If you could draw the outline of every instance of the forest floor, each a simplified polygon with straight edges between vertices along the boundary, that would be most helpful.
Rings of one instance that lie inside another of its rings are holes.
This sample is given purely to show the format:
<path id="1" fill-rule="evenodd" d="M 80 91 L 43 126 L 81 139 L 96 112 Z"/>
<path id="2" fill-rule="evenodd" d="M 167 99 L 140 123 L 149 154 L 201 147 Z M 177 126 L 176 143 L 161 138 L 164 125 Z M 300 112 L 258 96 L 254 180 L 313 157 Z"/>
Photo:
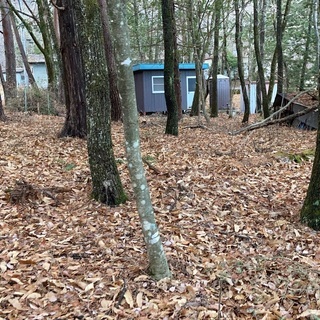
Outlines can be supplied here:
<path id="1" fill-rule="evenodd" d="M 241 127 L 241 116 L 230 119 L 224 114 L 213 120 L 207 130 L 197 126 L 197 119 L 186 116 L 180 124 L 180 136 L 164 136 L 165 116 L 140 117 L 142 155 L 152 166 L 145 167 L 157 220 L 173 277 L 155 283 L 146 272 L 148 265 L 141 229 L 127 170 L 123 142 L 122 123 L 112 125 L 114 149 L 122 181 L 129 197 L 127 203 L 113 208 L 97 203 L 90 198 L 90 174 L 87 161 L 86 141 L 78 139 L 56 137 L 64 122 L 63 117 L 11 113 L 7 122 L 0 125 L 0 319 L 260 319 L 320 319 L 320 234 L 299 223 L 299 212 L 306 194 L 312 166 L 311 150 L 315 148 L 316 131 L 302 131 L 284 126 L 273 126 L 238 135 L 228 134 Z"/>

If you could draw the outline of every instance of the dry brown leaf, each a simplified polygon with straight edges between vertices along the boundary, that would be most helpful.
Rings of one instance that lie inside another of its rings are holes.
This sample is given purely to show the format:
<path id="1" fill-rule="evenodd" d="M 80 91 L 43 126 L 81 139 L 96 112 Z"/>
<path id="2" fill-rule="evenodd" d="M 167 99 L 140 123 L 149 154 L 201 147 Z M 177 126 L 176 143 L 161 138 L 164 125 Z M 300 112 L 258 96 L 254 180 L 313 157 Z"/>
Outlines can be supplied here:
<path id="1" fill-rule="evenodd" d="M 127 290 L 124 295 L 124 297 L 127 303 L 130 307 L 131 308 L 133 308 L 134 304 L 134 303 L 131 291 L 129 290 Z"/>
<path id="2" fill-rule="evenodd" d="M 39 318 L 57 318 L 72 319 L 76 317 L 103 319 L 165 319 L 169 316 L 176 319 L 215 319 L 220 309 L 222 318 L 243 320 L 254 318 L 268 319 L 310 317 L 319 310 L 318 274 L 320 259 L 320 240 L 318 235 L 299 223 L 299 211 L 306 193 L 312 167 L 311 160 L 298 164 L 274 155 L 278 153 L 298 154 L 315 146 L 315 133 L 284 127 L 265 128 L 245 135 L 231 136 L 227 132 L 240 127 L 241 119 L 230 119 L 224 114 L 213 120 L 209 130 L 186 128 L 196 123 L 196 118 L 184 117 L 178 138 L 164 135 L 165 117 L 142 117 L 149 124 L 142 126 L 141 137 L 143 155 L 153 159 L 161 175 L 151 170 L 146 171 L 157 219 L 173 277 L 158 284 L 147 275 L 148 262 L 125 159 L 123 130 L 121 123 L 112 125 L 114 150 L 125 189 L 130 198 L 128 202 L 116 208 L 110 208 L 93 201 L 90 196 L 91 181 L 85 140 L 69 138 L 58 139 L 57 134 L 63 125 L 64 117 L 12 114 L 12 120 L 0 127 L 1 154 L 0 159 L 0 208 L 0 270 L 1 274 L 0 299 L 5 319 L 11 313 L 15 320 Z M 23 179 L 34 189 L 48 192 L 30 197 L 23 205 L 10 203 L 4 190 L 12 188 Z M 131 289 L 122 297 L 125 281 Z"/>
<path id="3" fill-rule="evenodd" d="M 23 310 L 23 308 L 20 302 L 17 298 L 13 299 L 8 299 L 9 303 L 16 309 L 19 310 Z"/>

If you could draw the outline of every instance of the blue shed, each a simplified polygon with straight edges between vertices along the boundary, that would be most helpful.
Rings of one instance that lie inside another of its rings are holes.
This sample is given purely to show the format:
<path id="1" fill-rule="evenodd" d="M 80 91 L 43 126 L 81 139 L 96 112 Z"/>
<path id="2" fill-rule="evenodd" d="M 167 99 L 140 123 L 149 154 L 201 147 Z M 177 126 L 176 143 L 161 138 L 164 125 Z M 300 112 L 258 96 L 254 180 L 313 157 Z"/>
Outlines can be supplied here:
<path id="1" fill-rule="evenodd" d="M 143 113 L 148 112 L 162 112 L 167 111 L 164 92 L 164 64 L 135 64 L 133 68 L 135 84 L 135 88 L 138 111 Z M 185 110 L 191 108 L 196 85 L 195 63 L 179 63 L 181 89 L 182 105 L 182 109 Z M 209 64 L 203 64 L 203 68 L 204 70 L 209 68 Z"/>
<path id="2" fill-rule="evenodd" d="M 45 62 L 38 61 L 40 62 L 29 62 L 33 75 L 38 86 L 42 88 L 47 88 L 48 86 L 48 79 L 46 66 Z"/>

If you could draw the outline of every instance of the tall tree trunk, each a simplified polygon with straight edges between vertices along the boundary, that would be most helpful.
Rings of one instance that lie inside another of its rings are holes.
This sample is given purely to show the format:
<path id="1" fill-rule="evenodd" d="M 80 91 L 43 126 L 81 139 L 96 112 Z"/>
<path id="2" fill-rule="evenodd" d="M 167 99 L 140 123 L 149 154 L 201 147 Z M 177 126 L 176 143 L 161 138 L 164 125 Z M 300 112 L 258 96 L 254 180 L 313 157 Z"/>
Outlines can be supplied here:
<path id="1" fill-rule="evenodd" d="M 18 45 L 19 49 L 22 59 L 24 66 L 26 72 L 28 77 L 28 81 L 32 87 L 33 88 L 38 91 L 38 87 L 33 75 L 29 64 L 27 55 L 18 30 L 16 23 L 15 17 L 13 13 L 11 11 L 11 19 L 13 30 L 15 35 L 16 41 Z"/>
<path id="2" fill-rule="evenodd" d="M 59 17 L 60 39 L 60 48 L 63 64 L 63 71 L 62 75 L 64 87 L 66 110 L 66 115 L 64 125 L 59 135 L 60 137 L 64 137 L 68 136 L 73 137 L 85 138 L 87 134 L 87 127 L 86 112 L 84 73 L 81 52 L 81 45 L 77 30 L 77 25 L 80 18 L 80 8 L 76 6 L 72 0 L 57 0 L 56 4 L 59 7 L 63 7 L 64 9 L 58 12 Z"/>
<path id="3" fill-rule="evenodd" d="M 121 104 L 117 78 L 116 63 L 114 56 L 113 49 L 112 40 L 110 32 L 110 25 L 109 18 L 107 13 L 106 0 L 98 0 L 98 4 L 99 4 L 102 23 L 104 42 L 104 46 L 106 57 L 108 72 L 109 87 L 109 91 L 111 106 L 111 121 L 120 121 L 122 118 Z"/>
<path id="4" fill-rule="evenodd" d="M 95 200 L 111 205 L 117 205 L 126 201 L 126 196 L 123 190 L 112 147 L 111 130 L 111 118 L 110 114 L 111 110 L 109 93 L 107 67 L 106 64 L 106 56 L 104 50 L 102 25 L 98 2 L 90 0 L 83 0 L 78 3 L 82 6 L 83 16 L 78 19 L 81 26 L 81 33 L 80 37 L 83 59 L 85 79 L 85 87 L 87 111 L 87 144 L 92 182 L 92 195 Z"/>
<path id="5" fill-rule="evenodd" d="M 174 51 L 174 86 L 177 104 L 179 121 L 180 120 L 182 119 L 182 105 L 181 86 L 180 78 L 179 61 L 179 53 L 178 48 L 177 33 L 177 29 L 175 15 L 175 6 L 173 2 L 173 31 Z"/>
<path id="6" fill-rule="evenodd" d="M 112 16 L 112 29 L 114 33 L 115 44 L 117 52 L 119 76 L 119 87 L 122 98 L 122 106 L 125 136 L 126 152 L 129 170 L 137 205 L 139 215 L 149 260 L 149 273 L 154 279 L 159 280 L 166 277 L 170 277 L 171 275 L 165 254 L 161 241 L 151 201 L 150 194 L 143 166 L 140 149 L 140 144 L 138 118 L 132 69 L 131 52 L 128 28 L 126 14 L 126 2 L 122 0 L 108 0 L 108 7 Z"/>
<path id="7" fill-rule="evenodd" d="M 269 108 L 269 104 L 266 87 L 265 77 L 263 63 L 263 57 L 261 54 L 260 35 L 258 7 L 258 2 L 257 0 L 253 0 L 254 14 L 254 45 L 256 60 L 258 68 L 258 73 L 260 86 L 262 97 L 262 106 L 263 114 L 264 118 L 268 118 L 270 115 Z"/>
<path id="8" fill-rule="evenodd" d="M 212 81 L 211 85 L 212 87 L 210 99 L 210 116 L 213 117 L 218 117 L 218 78 L 217 80 L 218 73 L 219 51 L 219 34 L 220 22 L 221 10 L 222 10 L 220 1 L 215 2 L 215 12 L 214 35 L 214 46 L 212 64 L 212 70 L 211 81 Z"/>
<path id="9" fill-rule="evenodd" d="M 278 70 L 277 74 L 278 82 L 277 92 L 279 93 L 283 93 L 284 73 L 283 58 L 282 37 L 283 32 L 282 27 L 282 0 L 277 0 L 276 3 L 277 8 L 276 13 L 276 36 L 277 56 L 277 60 Z"/>
<path id="10" fill-rule="evenodd" d="M 167 108 L 167 121 L 165 133 L 168 134 L 178 136 L 178 109 L 175 92 L 174 83 L 174 66 L 175 62 L 174 55 L 174 45 L 173 28 L 174 30 L 173 21 L 173 4 L 172 0 L 162 0 L 162 12 L 163 26 L 164 48 L 165 53 L 164 66 L 164 85 L 165 97 Z"/>
<path id="11" fill-rule="evenodd" d="M 258 6 L 258 10 L 259 28 L 258 26 L 259 32 L 258 36 L 259 40 L 259 47 L 262 64 L 264 61 L 264 54 L 265 38 L 266 18 L 267 14 L 266 12 L 267 2 L 266 0 L 262 0 L 261 2 L 256 5 Z M 257 107 L 256 111 L 261 113 L 262 99 L 262 94 L 261 90 L 262 85 L 260 81 L 258 80 L 256 90 L 257 100 L 256 98 L 257 103 Z M 259 68 L 258 66 L 258 78 L 259 80 Z M 270 101 L 271 100 L 268 100 L 268 105 Z"/>
<path id="12" fill-rule="evenodd" d="M 137 0 L 133 0 L 133 31 L 135 35 L 136 41 L 137 50 L 140 61 L 144 61 L 145 59 L 142 48 L 140 38 L 140 33 L 139 24 L 140 26 L 139 20 L 140 22 L 139 13 L 139 9 L 138 5 Z"/>
<path id="13" fill-rule="evenodd" d="M 239 77 L 242 91 L 243 98 L 245 109 L 243 118 L 242 122 L 247 123 L 249 119 L 250 111 L 250 103 L 249 98 L 247 92 L 245 81 L 243 63 L 243 58 L 242 47 L 243 47 L 241 38 L 242 30 L 241 24 L 242 24 L 240 11 L 239 6 L 239 0 L 234 0 L 235 13 L 236 19 L 236 27 L 235 38 L 237 54 L 238 72 Z"/>
<path id="14" fill-rule="evenodd" d="M 59 90 L 59 83 L 62 70 L 62 64 L 59 52 L 59 47 L 57 41 L 56 35 L 54 30 L 53 19 L 50 7 L 48 1 L 44 0 L 35 0 L 38 6 L 39 14 L 39 25 L 42 37 L 43 42 L 43 46 L 46 54 L 44 56 L 46 64 L 48 77 L 49 90 L 54 93 L 55 98 L 58 100 L 60 95 Z"/>
<path id="15" fill-rule="evenodd" d="M 5 92 L 6 94 L 5 98 L 7 104 L 9 101 L 16 97 L 17 92 L 16 71 L 16 60 L 13 34 L 9 9 L 4 0 L 1 0 L 0 3 L 1 8 L 2 24 L 4 43 L 5 56 L 6 70 L 6 79 L 5 84 L 6 88 Z"/>
<path id="16" fill-rule="evenodd" d="M 308 28 L 306 36 L 305 50 L 304 51 L 302 63 L 300 71 L 299 91 L 303 91 L 305 88 L 305 76 L 306 70 L 309 54 L 310 45 L 311 41 L 312 33 L 312 23 L 313 7 L 314 6 L 310 5 L 309 17 L 308 22 L 309 20 L 308 27 Z"/>
<path id="17" fill-rule="evenodd" d="M 311 175 L 310 182 L 305 200 L 303 206 L 301 210 L 300 215 L 301 222 L 306 224 L 310 227 L 316 230 L 320 230 L 320 117 L 318 117 L 318 127 L 316 147 L 315 156 Z M 320 5 L 319 1 L 315 0 L 313 6 L 314 4 L 314 22 L 316 42 L 317 61 L 318 81 L 318 112 L 320 112 L 320 36 L 318 27 L 318 23 L 320 12 Z"/>

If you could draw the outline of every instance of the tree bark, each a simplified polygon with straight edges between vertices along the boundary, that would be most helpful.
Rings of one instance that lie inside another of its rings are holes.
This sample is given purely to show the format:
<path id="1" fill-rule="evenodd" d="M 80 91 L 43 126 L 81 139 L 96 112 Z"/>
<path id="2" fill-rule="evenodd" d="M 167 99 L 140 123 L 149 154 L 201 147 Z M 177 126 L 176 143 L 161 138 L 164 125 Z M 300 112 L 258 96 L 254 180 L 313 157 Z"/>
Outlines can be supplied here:
<path id="1" fill-rule="evenodd" d="M 136 201 L 149 261 L 149 274 L 156 280 L 171 276 L 164 250 L 161 241 L 151 201 L 149 189 L 146 179 L 141 156 L 138 117 L 135 95 L 134 82 L 132 70 L 131 50 L 126 15 L 126 1 L 109 0 L 108 7 L 112 16 L 112 29 L 114 33 L 115 45 L 117 51 L 119 79 L 119 87 L 122 98 L 122 104 L 125 138 L 126 154 L 128 162 L 128 166 Z"/>
<path id="2" fill-rule="evenodd" d="M 215 12 L 214 35 L 214 47 L 213 51 L 212 68 L 211 81 L 212 81 L 211 85 L 212 87 L 210 99 L 210 116 L 213 117 L 218 117 L 218 78 L 217 80 L 218 73 L 219 51 L 219 33 L 221 9 L 221 4 L 218 0 L 215 4 Z"/>
<path id="3" fill-rule="evenodd" d="M 263 57 L 261 53 L 260 34 L 259 21 L 258 6 L 258 2 L 257 0 L 253 0 L 254 20 L 254 46 L 257 65 L 258 69 L 259 83 L 260 84 L 259 89 L 261 90 L 262 98 L 262 109 L 264 118 L 268 118 L 270 114 L 269 109 L 269 104 L 267 92 L 266 87 L 265 77 L 263 63 Z"/>
<path id="4" fill-rule="evenodd" d="M 178 136 L 178 123 L 179 119 L 178 114 L 178 109 L 174 85 L 174 66 L 175 62 L 174 55 L 174 45 L 173 28 L 174 30 L 173 21 L 173 4 L 172 0 L 162 0 L 162 12 L 163 26 L 164 48 L 164 85 L 165 97 L 167 109 L 167 121 L 165 133 L 171 135 Z"/>
<path id="5" fill-rule="evenodd" d="M 305 50 L 304 51 L 302 63 L 300 71 L 299 91 L 303 91 L 305 86 L 305 76 L 307 65 L 309 54 L 309 50 L 311 42 L 312 32 L 312 23 L 313 7 L 314 6 L 310 5 L 309 18 L 308 28 L 306 36 Z"/>
<path id="6" fill-rule="evenodd" d="M 177 32 L 176 22 L 175 15 L 175 6 L 173 1 L 173 31 L 174 51 L 174 88 L 176 97 L 178 112 L 178 116 L 179 120 L 181 120 L 183 115 L 182 110 L 182 105 L 181 86 L 180 78 L 179 61 L 179 53 L 178 49 Z"/>
<path id="7" fill-rule="evenodd" d="M 0 97 L 0 121 L 4 122 L 7 121 L 7 118 L 5 114 L 3 106 L 1 94 Z"/>
<path id="8" fill-rule="evenodd" d="M 28 78 L 28 81 L 30 84 L 33 89 L 38 90 L 38 87 L 33 75 L 29 64 L 27 55 L 18 30 L 16 23 L 15 17 L 13 13 L 11 11 L 11 19 L 13 30 L 15 35 L 16 41 L 18 45 L 19 49 L 21 55 L 25 70 L 27 74 Z"/>
<path id="9" fill-rule="evenodd" d="M 81 45 L 79 37 L 77 33 L 77 24 L 80 18 L 79 13 L 77 17 L 76 12 L 80 13 L 80 8 L 71 0 L 58 0 L 56 4 L 60 7 L 64 7 L 64 10 L 59 10 L 58 14 L 59 16 L 60 40 L 60 48 L 63 64 L 63 71 L 62 75 L 64 86 L 66 113 L 64 125 L 59 135 L 60 137 L 64 137 L 68 136 L 73 137 L 85 138 L 87 134 L 87 129 L 85 91 L 84 72 L 81 53 Z"/>
<path id="10" fill-rule="evenodd" d="M 237 55 L 238 69 L 238 73 L 240 81 L 245 109 L 243 118 L 242 123 L 247 123 L 249 119 L 250 111 L 250 104 L 245 82 L 243 64 L 243 59 L 242 46 L 243 48 L 241 37 L 242 30 L 241 23 L 241 17 L 238 0 L 235 0 L 234 3 L 235 8 L 236 24 L 235 40 L 236 44 Z"/>
<path id="11" fill-rule="evenodd" d="M 9 9 L 4 0 L 1 0 L 0 3 L 1 8 L 2 24 L 4 44 L 5 55 L 6 71 L 6 79 L 4 84 L 6 88 L 4 91 L 6 95 L 5 96 L 6 103 L 15 98 L 17 94 L 16 69 L 16 60 L 13 34 Z"/>
<path id="12" fill-rule="evenodd" d="M 276 36 L 277 56 L 277 60 L 278 70 L 277 74 L 278 82 L 277 92 L 279 93 L 283 93 L 284 73 L 283 59 L 282 38 L 282 33 L 283 35 L 282 28 L 282 0 L 277 0 L 276 3 L 277 8 L 276 9 Z"/>
<path id="13" fill-rule="evenodd" d="M 44 56 L 46 64 L 48 77 L 48 85 L 49 91 L 53 93 L 57 101 L 61 95 L 59 91 L 59 83 L 62 71 L 62 64 L 59 52 L 59 47 L 57 41 L 56 35 L 54 29 L 52 13 L 51 12 L 48 1 L 40 0 L 35 0 L 38 6 L 39 14 L 39 26 L 43 42 L 44 53 L 45 52 Z"/>
<path id="14" fill-rule="evenodd" d="M 301 222 L 306 224 L 310 227 L 316 230 L 320 230 L 320 117 L 318 117 L 318 128 L 316 146 L 315 156 L 312 171 L 309 185 L 306 197 L 301 210 L 300 215 Z M 320 112 L 320 36 L 318 28 L 318 19 L 320 12 L 320 4 L 315 1 L 314 4 L 315 9 L 314 18 L 315 29 L 316 45 L 317 56 L 318 86 L 318 112 Z"/>
<path id="15" fill-rule="evenodd" d="M 116 64 L 114 56 L 113 49 L 112 40 L 110 32 L 110 25 L 109 18 L 107 13 L 106 0 L 98 0 L 98 4 L 99 4 L 102 23 L 104 42 L 104 48 L 106 56 L 107 66 L 108 70 L 109 90 L 110 99 L 111 105 L 111 121 L 120 121 L 122 118 L 121 104 L 117 78 Z"/>
<path id="16" fill-rule="evenodd" d="M 105 53 L 104 49 L 101 18 L 98 3 L 91 0 L 83 0 L 79 3 L 83 11 L 83 16 L 78 20 L 81 25 L 80 43 L 82 50 L 85 79 L 85 88 L 87 111 L 87 144 L 90 168 L 92 180 L 92 195 L 95 200 L 111 205 L 117 205 L 124 202 L 127 198 L 123 190 L 112 147 L 111 130 L 111 119 L 110 115 L 111 109 L 109 95 L 108 78 Z"/>

